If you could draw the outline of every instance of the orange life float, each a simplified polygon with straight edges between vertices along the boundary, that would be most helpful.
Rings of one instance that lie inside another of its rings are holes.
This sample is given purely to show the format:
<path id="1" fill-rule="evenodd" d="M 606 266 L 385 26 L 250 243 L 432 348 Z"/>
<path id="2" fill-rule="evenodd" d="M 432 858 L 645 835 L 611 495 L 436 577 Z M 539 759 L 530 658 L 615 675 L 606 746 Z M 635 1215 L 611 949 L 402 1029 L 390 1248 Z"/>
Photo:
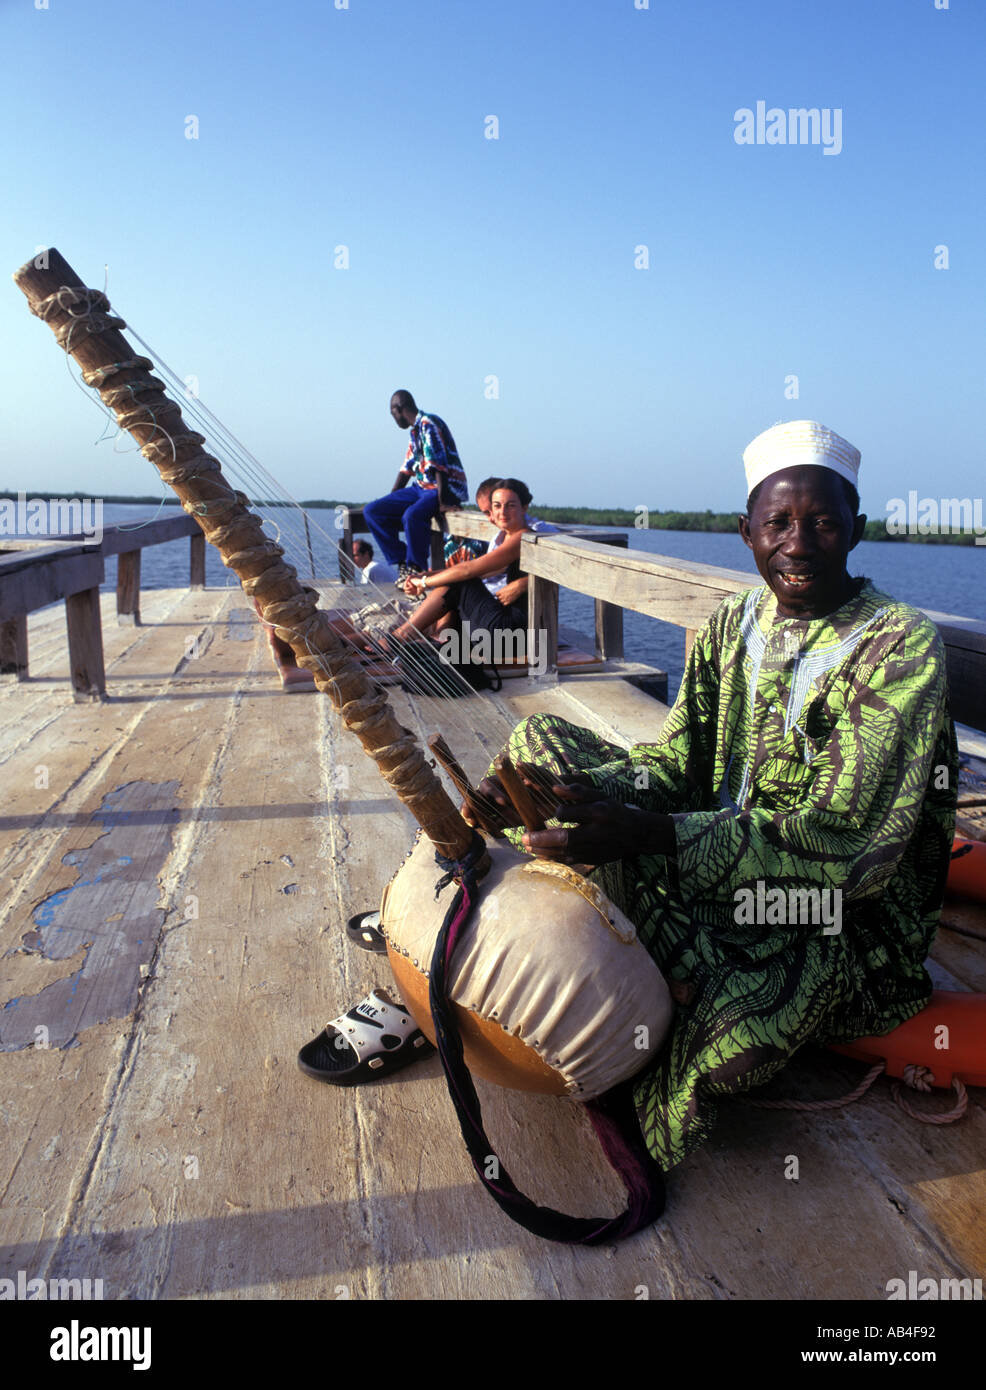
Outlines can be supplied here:
<path id="1" fill-rule="evenodd" d="M 850 1044 L 832 1045 L 831 1050 L 867 1062 L 885 1061 L 886 1075 L 905 1080 L 905 1069 L 916 1065 L 928 1069 L 927 1081 L 936 1088 L 950 1089 L 955 1079 L 969 1085 L 986 1086 L 986 994 L 935 990 L 927 1007 L 886 1035 L 861 1038 Z"/>
<path id="2" fill-rule="evenodd" d="M 850 1044 L 833 1045 L 831 1050 L 871 1063 L 885 1061 L 886 1075 L 904 1080 L 910 1067 L 924 1068 L 924 1079 L 936 1088 L 951 1089 L 954 1079 L 970 1085 L 986 1086 L 986 994 L 935 990 L 927 1007 L 888 1034 L 861 1038 Z M 946 894 L 986 903 L 986 843 L 956 836 L 946 884 Z"/>
<path id="3" fill-rule="evenodd" d="M 981 902 L 986 902 L 986 843 L 955 836 L 946 887 L 946 893 Z"/>

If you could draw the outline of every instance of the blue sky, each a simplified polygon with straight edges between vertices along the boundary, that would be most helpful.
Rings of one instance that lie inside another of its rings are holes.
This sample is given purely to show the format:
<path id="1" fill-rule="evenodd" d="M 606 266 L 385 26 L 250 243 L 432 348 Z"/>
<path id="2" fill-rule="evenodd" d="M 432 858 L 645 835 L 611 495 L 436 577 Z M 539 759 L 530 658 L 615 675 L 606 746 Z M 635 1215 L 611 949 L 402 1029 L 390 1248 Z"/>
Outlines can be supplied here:
<path id="1" fill-rule="evenodd" d="M 245 5 L 228 0 L 127 4 L 112 0 L 0 0 L 3 54 L 0 250 L 9 275 L 42 245 L 55 245 L 89 284 L 108 282 L 112 304 L 181 375 L 196 375 L 203 400 L 294 495 L 364 500 L 390 488 L 406 442 L 386 412 L 391 391 L 404 386 L 451 425 L 471 481 L 499 471 L 524 477 L 542 502 L 728 509 L 743 503 L 742 448 L 778 419 L 819 418 L 861 448 L 863 507 L 880 517 L 893 495 L 983 496 L 985 162 L 981 100 L 986 8 L 979 0 L 815 0 L 653 0 L 642 10 L 631 0 L 357 0 Z M 64 357 L 5 275 L 2 293 L 0 487 L 119 493 L 156 491 L 152 466 L 105 439 L 99 411 L 71 381 Z M 734 112 L 757 103 L 842 111 L 842 152 L 827 156 L 820 145 L 737 145 Z M 948 269 L 934 269 L 934 247 L 948 246 Z M 348 247 L 349 269 L 335 269 L 335 247 Z M 647 246 L 649 269 L 634 268 L 637 246 Z M 785 399 L 786 378 L 797 375 L 799 398 Z M 484 138 L 489 115 L 499 120 L 499 139 Z"/>

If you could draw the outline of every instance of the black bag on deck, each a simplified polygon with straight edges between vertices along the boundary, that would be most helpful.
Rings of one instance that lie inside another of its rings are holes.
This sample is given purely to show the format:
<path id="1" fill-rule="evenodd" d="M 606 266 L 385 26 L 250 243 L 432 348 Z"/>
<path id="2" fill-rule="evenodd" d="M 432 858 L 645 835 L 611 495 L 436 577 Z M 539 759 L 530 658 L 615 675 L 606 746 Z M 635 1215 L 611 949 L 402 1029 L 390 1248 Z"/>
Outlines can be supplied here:
<path id="1" fill-rule="evenodd" d="M 498 674 L 491 679 L 486 675 L 482 665 L 471 661 L 449 661 L 429 638 L 421 638 L 407 642 L 401 642 L 393 663 L 401 676 L 403 687 L 413 693 L 448 698 L 456 698 L 487 689 L 498 691 L 503 684 Z M 387 640 L 393 643 L 395 639 L 391 637 Z"/>

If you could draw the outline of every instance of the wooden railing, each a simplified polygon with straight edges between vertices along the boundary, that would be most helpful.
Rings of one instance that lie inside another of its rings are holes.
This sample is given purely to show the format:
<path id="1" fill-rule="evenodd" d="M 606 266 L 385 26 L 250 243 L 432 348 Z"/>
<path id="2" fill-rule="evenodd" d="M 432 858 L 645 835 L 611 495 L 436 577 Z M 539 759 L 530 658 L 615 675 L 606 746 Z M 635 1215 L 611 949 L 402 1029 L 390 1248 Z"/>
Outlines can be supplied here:
<path id="1" fill-rule="evenodd" d="M 190 537 L 189 556 L 189 589 L 196 590 L 204 588 L 206 543 L 204 534 L 196 521 L 184 513 L 180 516 L 154 521 L 138 527 L 109 527 L 104 531 L 102 549 L 104 556 L 118 555 L 116 602 L 118 625 L 140 625 L 139 607 L 142 551 L 145 547 L 164 543 L 186 536 Z"/>
<path id="2" fill-rule="evenodd" d="M 105 556 L 119 556 L 116 595 L 118 624 L 139 626 L 141 557 L 142 548 L 190 536 L 190 589 L 202 589 L 205 583 L 205 537 L 195 520 L 185 514 L 135 527 L 106 527 L 100 541 L 78 536 L 37 542 L 17 541 L 0 553 L 0 676 L 22 681 L 28 679 L 27 615 L 59 600 L 65 599 L 72 689 L 76 701 L 105 697 L 105 679 L 99 589 L 105 575 Z"/>
<path id="3" fill-rule="evenodd" d="M 528 533 L 522 538 L 520 566 L 530 577 L 529 602 L 530 624 L 545 645 L 545 674 L 554 673 L 557 663 L 559 589 L 565 588 L 593 597 L 596 607 L 596 651 L 601 658 L 618 659 L 623 657 L 623 611 L 627 609 L 685 628 L 687 650 L 696 633 L 723 599 L 758 582 L 752 574 L 629 549 L 626 534 L 570 527 L 557 534 Z M 190 588 L 202 588 L 205 576 L 204 537 L 193 519 L 184 515 L 133 529 L 107 528 L 100 545 L 77 537 L 58 542 L 22 543 L 0 555 L 0 674 L 24 680 L 28 673 L 26 614 L 64 598 L 66 605 L 72 684 L 76 700 L 103 696 L 105 689 L 99 598 L 106 554 L 118 554 L 117 611 L 120 623 L 139 623 L 140 553 L 145 546 L 190 536 Z M 925 610 L 945 642 L 952 714 L 955 719 L 986 733 L 986 622 Z M 489 539 L 490 524 L 479 512 L 455 511 L 446 518 L 452 535 Z M 351 558 L 352 536 L 366 531 L 361 508 L 344 511 L 340 551 Z M 433 542 L 436 564 L 440 564 L 443 535 L 436 527 Z M 353 574 L 340 555 L 340 569 Z"/>
<path id="4" fill-rule="evenodd" d="M 922 610 L 936 625 L 945 644 L 952 718 L 986 733 L 986 623 L 954 615 L 943 614 L 929 610 Z"/>
<path id="5" fill-rule="evenodd" d="M 696 633 L 723 599 L 758 582 L 752 574 L 627 548 L 627 534 L 566 526 L 559 534 L 525 533 L 521 545 L 520 568 L 529 574 L 529 623 L 545 645 L 545 676 L 556 672 L 559 592 L 562 587 L 591 596 L 596 604 L 596 651 L 601 658 L 623 658 L 623 611 L 627 609 L 685 628 L 686 654 Z M 945 644 L 952 718 L 986 732 L 986 622 L 924 609 L 937 626 Z M 490 524 L 478 511 L 456 511 L 447 513 L 448 528 L 453 534 L 488 539 Z M 352 534 L 365 530 L 361 509 L 349 509 L 350 530 L 344 531 L 346 554 L 351 556 Z M 440 563 L 441 536 L 437 531 L 432 544 L 437 544 Z"/>
<path id="6" fill-rule="evenodd" d="M 567 588 L 593 596 L 597 606 L 597 640 L 601 611 L 629 609 L 686 628 L 686 652 L 697 630 L 725 596 L 751 587 L 750 574 L 627 549 L 614 553 L 610 547 L 584 537 L 527 534 L 522 538 L 520 565 L 531 577 L 529 593 L 529 624 L 535 631 L 547 634 L 547 667 L 552 670 L 557 654 L 551 643 L 556 632 L 559 589 Z"/>

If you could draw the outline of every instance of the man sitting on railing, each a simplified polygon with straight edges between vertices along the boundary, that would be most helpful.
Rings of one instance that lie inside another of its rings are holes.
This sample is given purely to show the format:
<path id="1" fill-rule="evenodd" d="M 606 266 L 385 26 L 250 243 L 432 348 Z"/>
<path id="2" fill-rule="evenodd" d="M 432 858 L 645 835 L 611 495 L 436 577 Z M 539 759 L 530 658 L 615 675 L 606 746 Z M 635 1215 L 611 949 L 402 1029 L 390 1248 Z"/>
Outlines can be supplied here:
<path id="1" fill-rule="evenodd" d="M 439 513 L 468 501 L 468 485 L 454 441 L 447 425 L 436 415 L 419 411 L 411 394 L 401 389 L 391 397 L 390 412 L 398 427 L 411 430 L 405 461 L 389 494 L 366 504 L 363 510 L 364 519 L 389 564 L 398 566 L 399 581 L 402 585 L 409 573 L 422 573 L 429 567 L 431 522 Z M 406 546 L 398 539 L 402 527 L 406 538 Z"/>
<path id="2" fill-rule="evenodd" d="M 558 718 L 539 714 L 517 726 L 507 746 L 555 822 L 543 831 L 507 830 L 514 842 L 541 856 L 596 866 L 592 876 L 632 921 L 670 983 L 679 1006 L 668 1042 L 633 1084 L 637 1115 L 651 1154 L 667 1171 L 710 1135 L 717 1099 L 764 1084 L 805 1043 L 847 1041 L 888 1032 L 927 1004 L 932 986 L 924 965 L 937 923 L 951 851 L 958 775 L 955 735 L 948 711 L 944 648 L 936 629 L 922 614 L 847 572 L 847 557 L 864 532 L 856 488 L 859 451 L 813 421 L 778 425 L 756 438 L 744 454 L 749 497 L 740 528 L 765 585 L 725 599 L 695 638 L 678 698 L 655 743 L 624 750 Z M 492 772 L 477 790 L 489 822 L 490 797 L 501 805 L 506 826 L 520 823 Z"/>

